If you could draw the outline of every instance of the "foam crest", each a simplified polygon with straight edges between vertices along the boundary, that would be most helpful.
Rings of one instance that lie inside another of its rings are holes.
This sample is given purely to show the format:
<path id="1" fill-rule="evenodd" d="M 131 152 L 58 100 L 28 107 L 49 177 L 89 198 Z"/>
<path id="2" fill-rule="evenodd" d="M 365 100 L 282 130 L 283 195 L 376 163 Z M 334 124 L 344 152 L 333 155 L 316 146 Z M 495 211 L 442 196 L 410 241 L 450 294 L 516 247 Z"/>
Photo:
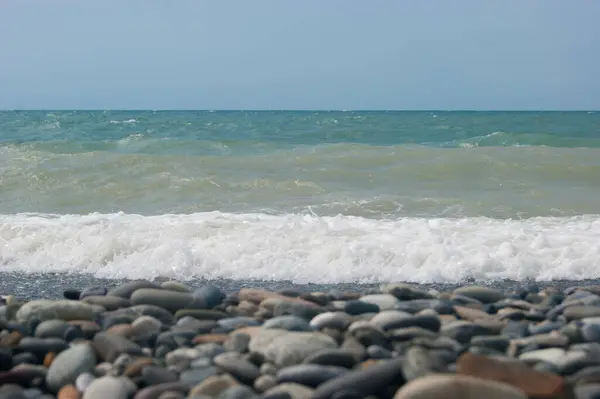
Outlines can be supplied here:
<path id="1" fill-rule="evenodd" d="M 271 280 L 290 280 L 297 283 L 382 282 L 390 281 L 437 282 L 459 282 L 469 278 L 482 279 L 544 280 L 561 279 L 575 280 L 600 277 L 600 216 L 585 216 L 566 218 L 535 218 L 520 220 L 501 220 L 486 218 L 439 219 L 403 218 L 392 220 L 377 220 L 345 216 L 327 217 L 293 214 L 276 216 L 261 214 L 233 214 L 211 212 L 185 215 L 144 216 L 120 213 L 111 214 L 67 215 L 32 214 L 0 215 L 0 264 L 3 271 L 89 273 L 99 277 L 122 278 L 153 278 L 159 276 L 181 279 L 204 277 L 210 279 L 221 278 Z"/>

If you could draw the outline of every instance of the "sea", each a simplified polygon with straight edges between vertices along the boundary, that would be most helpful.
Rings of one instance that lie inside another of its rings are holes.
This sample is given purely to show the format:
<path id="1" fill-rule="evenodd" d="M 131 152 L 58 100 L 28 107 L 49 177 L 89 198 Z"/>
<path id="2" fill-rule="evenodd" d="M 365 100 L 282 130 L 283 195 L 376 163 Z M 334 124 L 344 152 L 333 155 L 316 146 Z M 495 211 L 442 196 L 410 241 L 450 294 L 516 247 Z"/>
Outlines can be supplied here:
<path id="1" fill-rule="evenodd" d="M 600 280 L 600 112 L 300 111 L 4 111 L 0 113 L 0 294 L 15 293 L 26 296 L 60 296 L 64 287 L 117 283 L 130 279 L 214 281 L 233 289 L 241 286 L 282 287 L 307 287 L 314 289 L 369 287 L 392 281 L 430 285 L 455 285 L 470 282 L 511 285 Z"/>

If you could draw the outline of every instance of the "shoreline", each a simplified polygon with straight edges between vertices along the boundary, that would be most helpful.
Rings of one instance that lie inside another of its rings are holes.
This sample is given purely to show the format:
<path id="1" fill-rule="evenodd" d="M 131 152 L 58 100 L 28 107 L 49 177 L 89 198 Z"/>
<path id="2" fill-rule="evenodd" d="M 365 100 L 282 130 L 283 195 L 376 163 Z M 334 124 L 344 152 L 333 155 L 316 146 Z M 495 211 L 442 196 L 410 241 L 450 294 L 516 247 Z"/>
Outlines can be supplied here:
<path id="1" fill-rule="evenodd" d="M 600 289 L 599 281 L 532 283 L 496 282 L 489 285 L 466 284 L 433 286 L 398 283 L 366 285 L 295 285 L 284 282 L 202 282 L 91 279 L 80 275 L 32 275 L 0 273 L 2 294 L 11 294 L 0 308 L 0 398 L 119 399 L 252 398 L 384 398 L 405 399 L 498 397 L 508 399 L 594 397 L 600 393 Z M 47 288 L 25 300 L 18 292 L 29 293 L 43 286 Z"/>

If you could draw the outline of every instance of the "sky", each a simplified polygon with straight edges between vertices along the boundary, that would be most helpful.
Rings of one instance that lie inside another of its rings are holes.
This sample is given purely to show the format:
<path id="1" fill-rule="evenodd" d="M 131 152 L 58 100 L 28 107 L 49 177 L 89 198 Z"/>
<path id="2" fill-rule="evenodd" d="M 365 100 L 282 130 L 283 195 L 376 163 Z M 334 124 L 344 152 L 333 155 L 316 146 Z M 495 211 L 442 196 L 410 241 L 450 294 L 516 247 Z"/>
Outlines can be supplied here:
<path id="1" fill-rule="evenodd" d="M 600 1 L 596 0 L 484 0 L 175 0 L 0 0 L 0 109 L 324 109 L 547 110 L 600 110 Z"/>

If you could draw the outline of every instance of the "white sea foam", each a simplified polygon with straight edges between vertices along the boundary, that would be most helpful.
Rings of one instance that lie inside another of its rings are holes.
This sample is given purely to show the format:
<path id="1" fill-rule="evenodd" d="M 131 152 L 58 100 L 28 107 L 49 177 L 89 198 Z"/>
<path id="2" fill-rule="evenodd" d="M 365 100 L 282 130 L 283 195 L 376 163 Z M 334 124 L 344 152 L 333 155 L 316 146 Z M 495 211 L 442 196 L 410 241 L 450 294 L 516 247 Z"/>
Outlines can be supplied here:
<path id="1" fill-rule="evenodd" d="M 261 214 L 232 214 L 211 212 L 186 215 L 143 216 L 128 214 L 55 215 L 35 214 L 0 215 L 0 270 L 24 272 L 60 272 L 91 273 L 98 277 L 125 278 L 152 278 L 158 276 L 181 279 L 202 277 L 213 278 L 284 280 L 305 283 L 412 281 L 417 282 L 458 282 L 471 277 L 478 279 L 534 279 L 539 280 L 600 278 L 600 216 L 585 216 L 566 218 L 536 218 L 520 220 L 502 220 L 486 218 L 441 219 L 405 218 L 394 220 L 377 220 L 348 216 L 326 217 L 293 214 L 276 216 Z"/>

